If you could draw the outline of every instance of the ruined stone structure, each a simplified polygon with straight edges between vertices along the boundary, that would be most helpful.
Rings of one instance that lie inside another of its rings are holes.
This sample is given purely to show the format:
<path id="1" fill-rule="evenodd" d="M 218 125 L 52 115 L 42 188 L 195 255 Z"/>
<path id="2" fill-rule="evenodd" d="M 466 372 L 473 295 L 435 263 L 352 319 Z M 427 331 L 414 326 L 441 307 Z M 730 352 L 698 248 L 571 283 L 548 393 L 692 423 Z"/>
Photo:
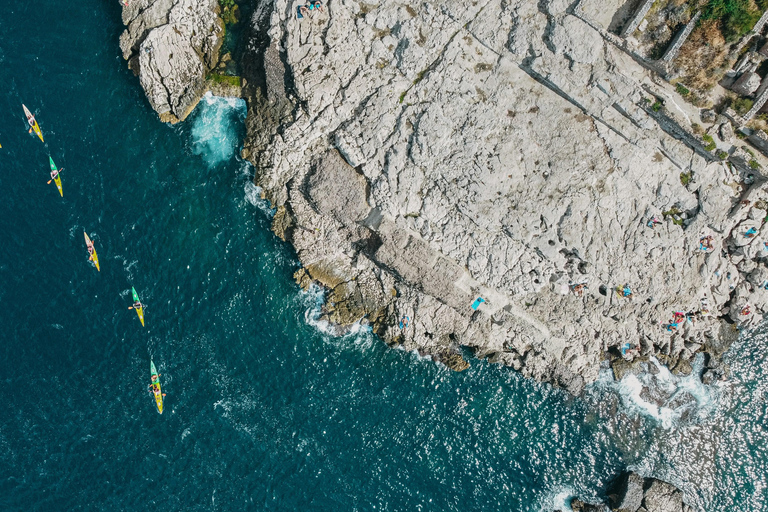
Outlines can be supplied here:
<path id="1" fill-rule="evenodd" d="M 748 121 L 754 117 L 762 108 L 768 101 L 768 79 L 764 79 L 759 87 L 755 93 L 756 98 L 751 109 L 744 116 L 744 122 Z"/>
<path id="2" fill-rule="evenodd" d="M 635 14 L 626 25 L 621 32 L 621 36 L 625 38 L 631 36 L 638 27 L 647 14 L 654 2 L 654 0 L 645 0 L 641 6 L 636 12 Z"/>
<path id="3" fill-rule="evenodd" d="M 761 78 L 757 73 L 750 71 L 744 73 L 734 84 L 732 87 L 733 91 L 744 96 L 749 96 L 757 90 L 761 83 Z"/>
<path id="4" fill-rule="evenodd" d="M 665 62 L 670 62 L 675 59 L 680 49 L 687 39 L 695 27 L 701 15 L 701 11 L 698 11 L 686 25 L 681 32 L 680 31 L 673 41 L 673 42 L 667 50 L 661 60 Z"/>

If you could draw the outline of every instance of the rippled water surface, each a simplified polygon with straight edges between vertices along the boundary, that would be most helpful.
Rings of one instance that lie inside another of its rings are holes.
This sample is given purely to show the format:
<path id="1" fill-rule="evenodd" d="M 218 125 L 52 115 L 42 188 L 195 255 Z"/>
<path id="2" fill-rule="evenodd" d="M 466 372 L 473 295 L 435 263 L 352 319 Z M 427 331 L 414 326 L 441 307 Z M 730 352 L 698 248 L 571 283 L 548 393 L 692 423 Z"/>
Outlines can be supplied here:
<path id="1" fill-rule="evenodd" d="M 187 123 L 173 127 L 159 123 L 120 54 L 117 41 L 121 30 L 118 1 L 40 2 L 7 5 L 0 16 L 0 195 L 0 407 L 0 511 L 101 510 L 293 510 L 297 511 L 388 510 L 552 510 L 573 495 L 598 500 L 610 479 L 626 466 L 684 487 L 687 499 L 704 510 L 766 510 L 766 334 L 743 338 L 729 357 L 733 380 L 712 389 L 662 373 L 613 383 L 607 375 L 579 399 L 480 360 L 460 375 L 410 353 L 390 349 L 362 328 L 344 337 L 332 337 L 315 318 L 323 294 L 301 292 L 291 279 L 298 265 L 292 251 L 269 232 L 269 210 L 249 181 L 253 171 L 237 155 L 243 135 L 244 104 L 233 100 L 205 97 Z M 150 358 L 157 364 L 167 397 L 164 415 L 158 415 L 147 389 Z M 37 113 L 46 143 L 26 133 L 21 102 Z M 102 263 L 99 274 L 88 264 L 82 230 L 93 236 Z M 48 154 L 62 168 L 63 198 L 48 184 Z M 129 308 L 132 285 L 146 304 L 146 329 Z M 649 383 L 667 397 L 660 407 L 649 402 L 641 388 Z"/>

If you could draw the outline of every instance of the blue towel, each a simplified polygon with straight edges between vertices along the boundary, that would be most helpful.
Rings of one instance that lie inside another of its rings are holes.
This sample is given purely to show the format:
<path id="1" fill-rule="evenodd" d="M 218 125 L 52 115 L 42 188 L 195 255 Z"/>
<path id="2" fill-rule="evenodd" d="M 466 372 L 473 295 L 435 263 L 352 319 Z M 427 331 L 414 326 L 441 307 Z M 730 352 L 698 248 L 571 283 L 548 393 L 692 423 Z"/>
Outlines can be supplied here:
<path id="1" fill-rule="evenodd" d="M 301 13 L 301 5 L 297 6 L 297 18 L 299 19 L 303 19 L 303 15 Z"/>
<path id="2" fill-rule="evenodd" d="M 472 307 L 475 310 L 477 310 L 481 303 L 484 303 L 485 301 L 483 298 L 479 297 L 473 302 Z"/>

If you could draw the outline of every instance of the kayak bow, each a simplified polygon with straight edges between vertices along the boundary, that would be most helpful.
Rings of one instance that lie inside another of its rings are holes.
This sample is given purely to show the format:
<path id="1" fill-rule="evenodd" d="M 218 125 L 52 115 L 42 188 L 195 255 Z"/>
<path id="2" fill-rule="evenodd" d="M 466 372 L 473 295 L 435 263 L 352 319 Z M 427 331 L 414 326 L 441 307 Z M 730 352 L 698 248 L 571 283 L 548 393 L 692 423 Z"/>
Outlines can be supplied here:
<path id="1" fill-rule="evenodd" d="M 56 171 L 57 173 L 54 179 L 56 185 L 61 196 L 63 197 L 63 192 L 61 179 L 56 166 L 51 157 L 49 156 L 50 167 L 52 172 Z"/>
<path id="2" fill-rule="evenodd" d="M 95 265 L 97 269 L 97 271 L 100 271 L 100 269 L 97 252 L 96 251 L 94 246 L 93 254 L 89 256 L 91 257 L 88 259 L 92 260 Z M 84 232 L 85 242 L 87 247 L 93 243 L 85 231 Z"/>
<path id="3" fill-rule="evenodd" d="M 151 375 L 152 379 L 151 388 L 156 404 L 159 413 L 162 414 L 163 410 L 163 397 L 159 380 L 159 376 L 154 365 L 153 361 L 151 361 Z"/>
<path id="4" fill-rule="evenodd" d="M 28 123 L 32 130 L 35 132 L 42 142 L 44 142 L 43 136 L 40 129 L 38 124 L 34 116 L 27 108 L 23 103 L 22 105 L 23 109 L 25 113 Z"/>
<path id="5" fill-rule="evenodd" d="M 138 306 L 140 307 L 134 308 L 136 311 L 141 322 L 142 326 L 144 326 L 144 322 L 143 305 Z M 141 304 L 137 293 L 134 287 L 132 287 L 132 292 L 134 303 L 139 302 L 137 303 Z"/>

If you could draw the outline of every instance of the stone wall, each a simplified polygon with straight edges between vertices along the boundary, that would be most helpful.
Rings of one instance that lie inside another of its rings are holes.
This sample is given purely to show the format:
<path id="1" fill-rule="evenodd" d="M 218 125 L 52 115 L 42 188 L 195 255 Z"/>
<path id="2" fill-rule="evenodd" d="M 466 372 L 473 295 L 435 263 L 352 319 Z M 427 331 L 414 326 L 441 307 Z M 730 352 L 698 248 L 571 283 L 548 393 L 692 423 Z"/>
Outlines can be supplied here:
<path id="1" fill-rule="evenodd" d="M 756 98 L 751 109 L 745 114 L 744 118 L 745 122 L 751 120 L 762 108 L 768 101 L 768 79 L 764 79 L 759 87 L 755 93 Z"/>
<path id="2" fill-rule="evenodd" d="M 701 15 L 701 11 L 698 11 L 691 19 L 673 41 L 673 42 L 667 50 L 661 60 L 665 62 L 670 62 L 675 59 L 680 49 L 687 39 L 695 27 L 697 22 Z"/>
<path id="3" fill-rule="evenodd" d="M 757 129 L 748 137 L 748 141 L 764 154 L 768 157 L 768 136 L 764 131 Z"/>
<path id="4" fill-rule="evenodd" d="M 641 6 L 636 13 L 630 20 L 621 32 L 621 36 L 625 38 L 631 36 L 640 24 L 645 17 L 652 6 L 655 0 L 645 0 Z"/>

